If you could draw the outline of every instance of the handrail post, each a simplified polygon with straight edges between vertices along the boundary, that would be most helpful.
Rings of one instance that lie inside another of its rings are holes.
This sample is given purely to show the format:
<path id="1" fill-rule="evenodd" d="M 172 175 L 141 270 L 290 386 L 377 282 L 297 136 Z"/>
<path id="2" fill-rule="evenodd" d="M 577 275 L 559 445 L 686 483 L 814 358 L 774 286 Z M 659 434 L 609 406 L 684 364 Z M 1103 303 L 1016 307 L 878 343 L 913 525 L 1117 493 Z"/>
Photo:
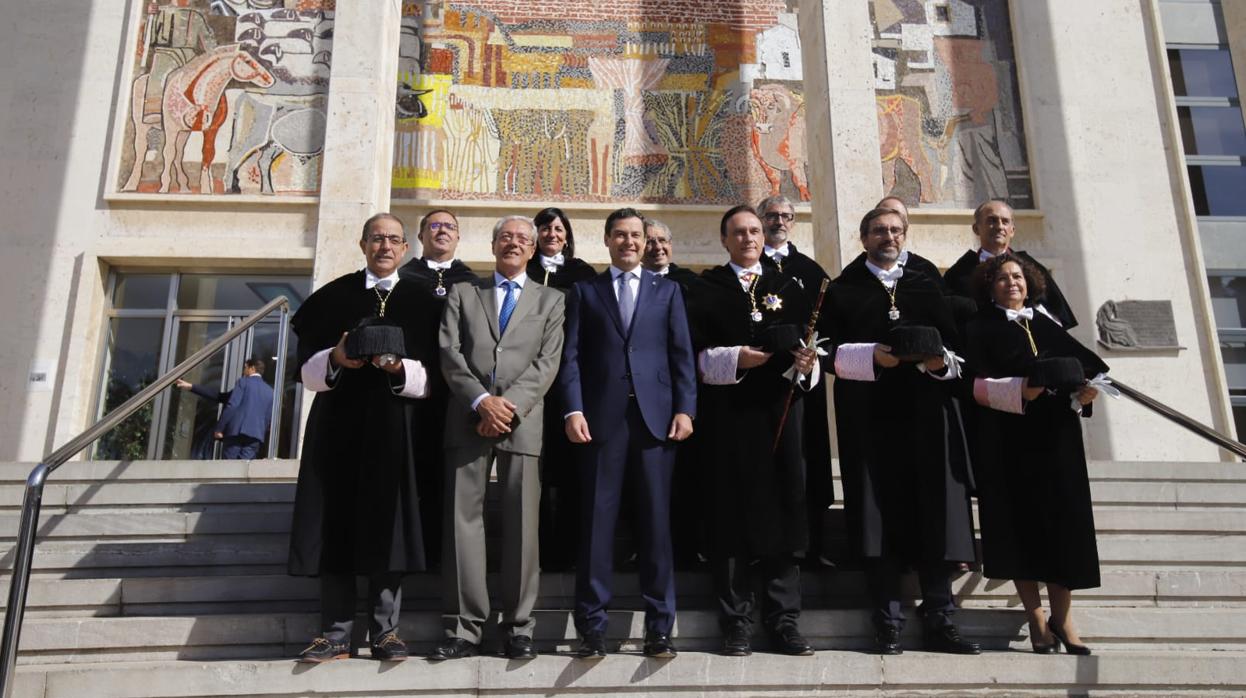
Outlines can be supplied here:
<path id="1" fill-rule="evenodd" d="M 286 362 L 286 355 L 288 347 L 287 337 L 289 325 L 289 305 L 284 305 L 281 309 L 277 346 L 274 385 L 274 395 L 268 440 L 268 448 L 267 457 L 272 460 L 278 457 L 279 449 L 280 427 L 284 393 Z"/>
<path id="2" fill-rule="evenodd" d="M 17 539 L 2 638 L 0 638 L 0 698 L 10 698 L 13 688 L 15 667 L 33 557 L 35 540 L 44 486 L 51 467 L 46 463 L 41 463 L 28 477 Z"/>

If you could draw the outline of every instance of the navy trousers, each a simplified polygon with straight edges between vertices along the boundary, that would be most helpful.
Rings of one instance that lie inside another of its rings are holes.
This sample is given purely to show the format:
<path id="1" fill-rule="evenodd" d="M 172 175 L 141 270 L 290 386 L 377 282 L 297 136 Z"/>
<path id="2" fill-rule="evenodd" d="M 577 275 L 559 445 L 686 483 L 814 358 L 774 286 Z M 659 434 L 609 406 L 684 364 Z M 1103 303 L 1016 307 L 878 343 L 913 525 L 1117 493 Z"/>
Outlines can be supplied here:
<path id="1" fill-rule="evenodd" d="M 233 436 L 226 436 L 222 441 L 222 459 L 252 460 L 256 457 L 264 441 L 240 434 Z"/>
<path id="2" fill-rule="evenodd" d="M 645 606 L 646 633 L 670 634 L 675 618 L 675 593 L 670 518 L 671 485 L 677 443 L 655 439 L 646 426 L 635 401 L 631 400 L 623 424 L 588 424 L 594 440 L 575 449 L 579 451 L 577 462 L 581 480 L 581 529 L 576 584 L 575 623 L 581 635 L 606 633 L 612 585 L 615 529 L 625 486 L 633 487 L 640 587 Z"/>
<path id="3" fill-rule="evenodd" d="M 903 629 L 905 621 L 901 599 L 901 581 L 906 565 L 892 557 L 867 559 L 866 573 L 874 608 L 872 619 L 876 627 L 885 625 Z M 955 610 L 950 577 L 950 564 L 937 562 L 917 565 L 916 569 L 923 601 L 917 612 L 927 628 L 938 628 L 950 622 L 950 617 Z"/>

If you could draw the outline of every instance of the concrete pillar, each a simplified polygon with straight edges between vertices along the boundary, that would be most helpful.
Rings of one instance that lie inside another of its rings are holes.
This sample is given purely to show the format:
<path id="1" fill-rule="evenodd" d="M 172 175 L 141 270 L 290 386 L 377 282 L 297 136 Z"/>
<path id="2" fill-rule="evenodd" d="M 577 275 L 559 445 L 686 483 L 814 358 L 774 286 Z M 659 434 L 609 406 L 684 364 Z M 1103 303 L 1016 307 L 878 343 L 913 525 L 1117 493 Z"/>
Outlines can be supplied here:
<path id="1" fill-rule="evenodd" d="M 401 9 L 401 0 L 371 0 L 367 2 L 344 2 L 337 5 L 334 32 L 334 51 L 327 105 L 327 119 L 314 272 L 315 287 L 362 266 L 358 243 L 362 222 L 375 212 L 389 209 L 393 152 L 393 132 Z"/>
<path id="2" fill-rule="evenodd" d="M 1171 300 L 1182 350 L 1127 353 L 1098 349 L 1112 368 L 1112 375 L 1204 422 L 1226 429 L 1228 412 L 1215 350 L 1197 235 L 1185 211 L 1189 201 L 1174 120 L 1155 3 L 1123 0 L 1029 0 L 1011 3 L 1017 59 L 1028 140 L 1031 145 L 1031 162 L 1038 205 L 1043 213 L 1043 236 L 1035 256 L 1055 262 L 1058 280 L 1082 322 L 1072 333 L 1087 346 L 1096 346 L 1095 311 L 1108 299 Z M 1217 448 L 1126 401 L 1104 400 L 1086 425 L 1089 454 L 1094 458 L 1129 460 L 1218 460 L 1221 455 Z"/>
<path id="3" fill-rule="evenodd" d="M 815 259 L 833 276 L 861 251 L 856 228 L 862 216 L 882 194 L 879 135 L 874 92 L 874 74 L 871 42 L 873 34 L 867 3 L 860 0 L 812 0 L 800 3 L 799 20 L 803 61 Z"/>

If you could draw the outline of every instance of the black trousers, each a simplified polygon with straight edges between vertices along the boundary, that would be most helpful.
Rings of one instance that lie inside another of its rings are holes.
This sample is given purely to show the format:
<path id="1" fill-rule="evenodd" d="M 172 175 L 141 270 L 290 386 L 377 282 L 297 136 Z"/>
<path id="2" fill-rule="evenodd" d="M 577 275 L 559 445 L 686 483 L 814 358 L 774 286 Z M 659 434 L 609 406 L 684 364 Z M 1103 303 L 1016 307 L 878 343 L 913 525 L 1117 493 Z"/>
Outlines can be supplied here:
<path id="1" fill-rule="evenodd" d="M 320 576 L 321 596 L 321 625 L 323 637 L 333 642 L 350 644 L 355 615 L 357 592 L 355 575 L 324 574 Z M 402 575 L 398 573 L 384 573 L 368 577 L 369 635 L 371 641 L 375 642 L 386 633 L 398 630 L 400 616 Z"/>
<path id="2" fill-rule="evenodd" d="M 867 581 L 874 606 L 873 619 L 876 627 L 887 626 L 902 628 L 905 622 L 901 601 L 901 581 L 906 565 L 894 557 L 870 558 L 866 567 Z M 955 610 L 952 597 L 949 563 L 939 562 L 922 564 L 916 566 L 923 602 L 917 610 L 927 628 L 937 628 L 951 622 L 949 617 Z"/>
<path id="3" fill-rule="evenodd" d="M 767 630 L 773 631 L 783 626 L 796 624 L 801 611 L 799 568 L 793 556 L 781 555 L 756 558 L 732 557 L 716 558 L 712 563 L 715 590 L 719 600 L 722 626 L 726 627 L 740 623 L 750 624 L 756 596 L 754 589 L 758 585 L 762 586 L 761 605 L 762 622 Z"/>

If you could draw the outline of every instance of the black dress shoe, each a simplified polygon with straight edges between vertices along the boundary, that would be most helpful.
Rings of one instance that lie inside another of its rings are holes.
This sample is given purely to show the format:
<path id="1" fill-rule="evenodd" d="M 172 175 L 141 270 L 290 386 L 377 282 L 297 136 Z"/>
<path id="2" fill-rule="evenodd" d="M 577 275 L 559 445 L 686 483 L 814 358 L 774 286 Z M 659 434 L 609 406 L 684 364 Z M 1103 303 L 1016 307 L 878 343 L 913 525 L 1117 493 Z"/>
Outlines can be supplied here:
<path id="1" fill-rule="evenodd" d="M 309 646 L 299 653 L 298 663 L 321 663 L 349 657 L 350 649 L 346 643 L 334 642 L 322 636 L 314 638 Z"/>
<path id="2" fill-rule="evenodd" d="M 649 633 L 646 637 L 643 649 L 644 655 L 653 658 L 668 659 L 676 657 L 677 653 L 669 634 L 659 633 Z"/>
<path id="3" fill-rule="evenodd" d="M 888 625 L 881 625 L 876 628 L 876 632 L 874 640 L 876 652 L 881 655 L 899 655 L 903 653 L 903 649 L 900 640 L 900 629 L 894 626 Z"/>
<path id="4" fill-rule="evenodd" d="M 581 659 L 590 660 L 598 660 L 607 656 L 604 635 L 600 633 L 592 633 L 584 636 L 576 652 L 576 656 Z"/>
<path id="5" fill-rule="evenodd" d="M 955 654 L 972 655 L 980 654 L 981 650 L 978 644 L 961 638 L 957 627 L 949 622 L 939 626 L 926 629 L 924 635 L 924 648 L 929 651 Z"/>
<path id="6" fill-rule="evenodd" d="M 470 657 L 477 655 L 479 650 L 478 645 L 458 637 L 444 640 L 429 653 L 428 658 L 435 661 L 456 659 Z"/>
<path id="7" fill-rule="evenodd" d="M 383 661 L 402 661 L 408 658 L 409 652 L 405 643 L 398 637 L 397 633 L 392 631 L 382 635 L 378 641 L 371 643 L 371 658 Z"/>
<path id="8" fill-rule="evenodd" d="M 725 629 L 721 655 L 741 657 L 751 655 L 751 625 L 747 623 L 733 623 Z"/>
<path id="9" fill-rule="evenodd" d="M 795 656 L 812 656 L 814 652 L 813 648 L 801 634 L 795 624 L 785 624 L 775 629 L 771 634 L 774 650 L 783 654 Z"/>
<path id="10" fill-rule="evenodd" d="M 525 635 L 515 635 L 507 639 L 504 652 L 509 659 L 524 660 L 533 659 L 537 657 L 537 653 L 534 648 L 532 638 Z"/>
<path id="11" fill-rule="evenodd" d="M 1092 654 L 1091 649 L 1085 645 L 1076 644 L 1069 642 L 1063 630 L 1063 628 L 1049 622 L 1048 627 L 1051 633 L 1055 636 L 1057 643 L 1063 645 L 1067 654 L 1081 656 L 1087 656 Z"/>

